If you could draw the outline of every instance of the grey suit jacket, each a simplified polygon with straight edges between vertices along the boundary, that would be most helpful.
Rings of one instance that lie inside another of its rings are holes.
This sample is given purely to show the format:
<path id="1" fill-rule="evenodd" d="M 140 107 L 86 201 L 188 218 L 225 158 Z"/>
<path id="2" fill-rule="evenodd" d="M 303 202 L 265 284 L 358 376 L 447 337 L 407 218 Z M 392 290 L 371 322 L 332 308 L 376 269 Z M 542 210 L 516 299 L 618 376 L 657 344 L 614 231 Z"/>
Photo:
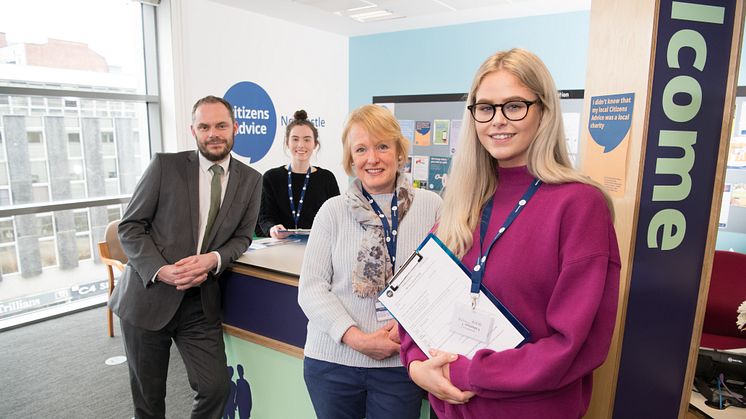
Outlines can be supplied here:
<path id="1" fill-rule="evenodd" d="M 114 313 L 130 324 L 149 330 L 160 330 L 171 320 L 183 299 L 184 292 L 162 282 L 151 280 L 162 266 L 172 264 L 185 257 L 196 254 L 199 234 L 199 161 L 196 150 L 178 153 L 156 154 L 136 187 L 118 230 L 123 249 L 129 259 L 124 272 L 113 292 L 109 304 Z M 210 276 L 201 286 L 202 309 L 209 320 L 220 318 L 220 290 L 216 277 L 249 247 L 257 219 L 261 198 L 261 175 L 255 170 L 231 157 L 229 177 L 223 201 L 209 237 L 204 238 L 208 245 L 207 251 L 217 251 L 221 258 L 221 272 Z"/>

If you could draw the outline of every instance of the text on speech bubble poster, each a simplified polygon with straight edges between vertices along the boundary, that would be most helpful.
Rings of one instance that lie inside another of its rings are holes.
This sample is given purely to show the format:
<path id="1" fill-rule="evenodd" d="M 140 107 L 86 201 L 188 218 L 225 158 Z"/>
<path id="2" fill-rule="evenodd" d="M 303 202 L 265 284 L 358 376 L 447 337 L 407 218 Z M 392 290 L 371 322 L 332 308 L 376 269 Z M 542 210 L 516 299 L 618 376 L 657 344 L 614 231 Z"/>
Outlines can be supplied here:
<path id="1" fill-rule="evenodd" d="M 611 196 L 623 196 L 625 188 L 627 149 L 628 145 L 634 105 L 634 93 L 623 93 L 610 95 L 592 96 L 590 102 L 588 131 L 590 135 L 585 145 L 583 162 L 584 172 L 604 186 Z"/>

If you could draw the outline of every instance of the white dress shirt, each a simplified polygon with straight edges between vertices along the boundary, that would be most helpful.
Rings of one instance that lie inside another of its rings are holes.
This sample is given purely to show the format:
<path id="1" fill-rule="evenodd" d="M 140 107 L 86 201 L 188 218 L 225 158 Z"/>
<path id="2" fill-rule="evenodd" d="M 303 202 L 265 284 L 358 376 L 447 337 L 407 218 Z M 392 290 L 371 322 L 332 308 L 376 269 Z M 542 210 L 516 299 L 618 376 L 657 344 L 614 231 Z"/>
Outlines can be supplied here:
<path id="1" fill-rule="evenodd" d="M 198 150 L 197 152 L 199 160 L 199 229 L 198 242 L 194 254 L 198 254 L 203 242 L 210 204 L 211 184 L 213 173 L 209 170 L 212 165 L 217 163 L 223 168 L 224 172 L 221 181 L 221 203 L 223 201 L 229 176 L 230 155 L 218 163 L 207 160 Z M 215 255 L 217 262 L 214 272 L 219 272 L 221 265 L 221 259 L 220 254 L 216 251 L 209 252 Z M 156 282 L 160 268 L 151 281 Z"/>

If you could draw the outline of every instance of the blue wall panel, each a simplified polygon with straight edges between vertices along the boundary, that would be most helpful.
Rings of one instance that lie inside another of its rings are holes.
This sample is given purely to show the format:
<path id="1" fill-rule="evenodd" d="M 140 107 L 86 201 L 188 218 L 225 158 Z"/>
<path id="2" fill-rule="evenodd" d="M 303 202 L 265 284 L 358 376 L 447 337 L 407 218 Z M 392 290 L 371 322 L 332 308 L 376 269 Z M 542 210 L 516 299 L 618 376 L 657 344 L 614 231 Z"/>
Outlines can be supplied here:
<path id="1" fill-rule="evenodd" d="M 485 58 L 497 51 L 517 47 L 529 49 L 543 59 L 555 78 L 559 89 L 583 89 L 585 80 L 590 12 L 576 12 L 565 14 L 509 19 L 354 37 L 350 38 L 350 109 L 371 102 L 373 96 L 446 93 L 460 93 L 468 90 L 475 71 Z"/>

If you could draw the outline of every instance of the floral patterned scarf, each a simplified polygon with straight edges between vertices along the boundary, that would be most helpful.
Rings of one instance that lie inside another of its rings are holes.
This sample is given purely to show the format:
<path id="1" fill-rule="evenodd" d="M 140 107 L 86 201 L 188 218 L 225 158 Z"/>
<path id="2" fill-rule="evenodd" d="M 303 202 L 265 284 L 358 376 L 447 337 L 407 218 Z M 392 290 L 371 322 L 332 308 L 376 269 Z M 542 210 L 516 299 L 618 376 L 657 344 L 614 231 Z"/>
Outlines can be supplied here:
<path id="1" fill-rule="evenodd" d="M 362 298 L 373 297 L 378 295 L 392 275 L 391 263 L 385 243 L 383 229 L 381 220 L 376 214 L 367 200 L 362 196 L 361 183 L 359 179 L 355 179 L 348 189 L 345 194 L 345 201 L 354 218 L 365 232 L 364 236 L 359 246 L 356 262 L 352 274 L 353 293 Z M 406 177 L 399 173 L 395 189 L 397 195 L 398 215 L 400 225 L 412 203 L 414 192 Z"/>

